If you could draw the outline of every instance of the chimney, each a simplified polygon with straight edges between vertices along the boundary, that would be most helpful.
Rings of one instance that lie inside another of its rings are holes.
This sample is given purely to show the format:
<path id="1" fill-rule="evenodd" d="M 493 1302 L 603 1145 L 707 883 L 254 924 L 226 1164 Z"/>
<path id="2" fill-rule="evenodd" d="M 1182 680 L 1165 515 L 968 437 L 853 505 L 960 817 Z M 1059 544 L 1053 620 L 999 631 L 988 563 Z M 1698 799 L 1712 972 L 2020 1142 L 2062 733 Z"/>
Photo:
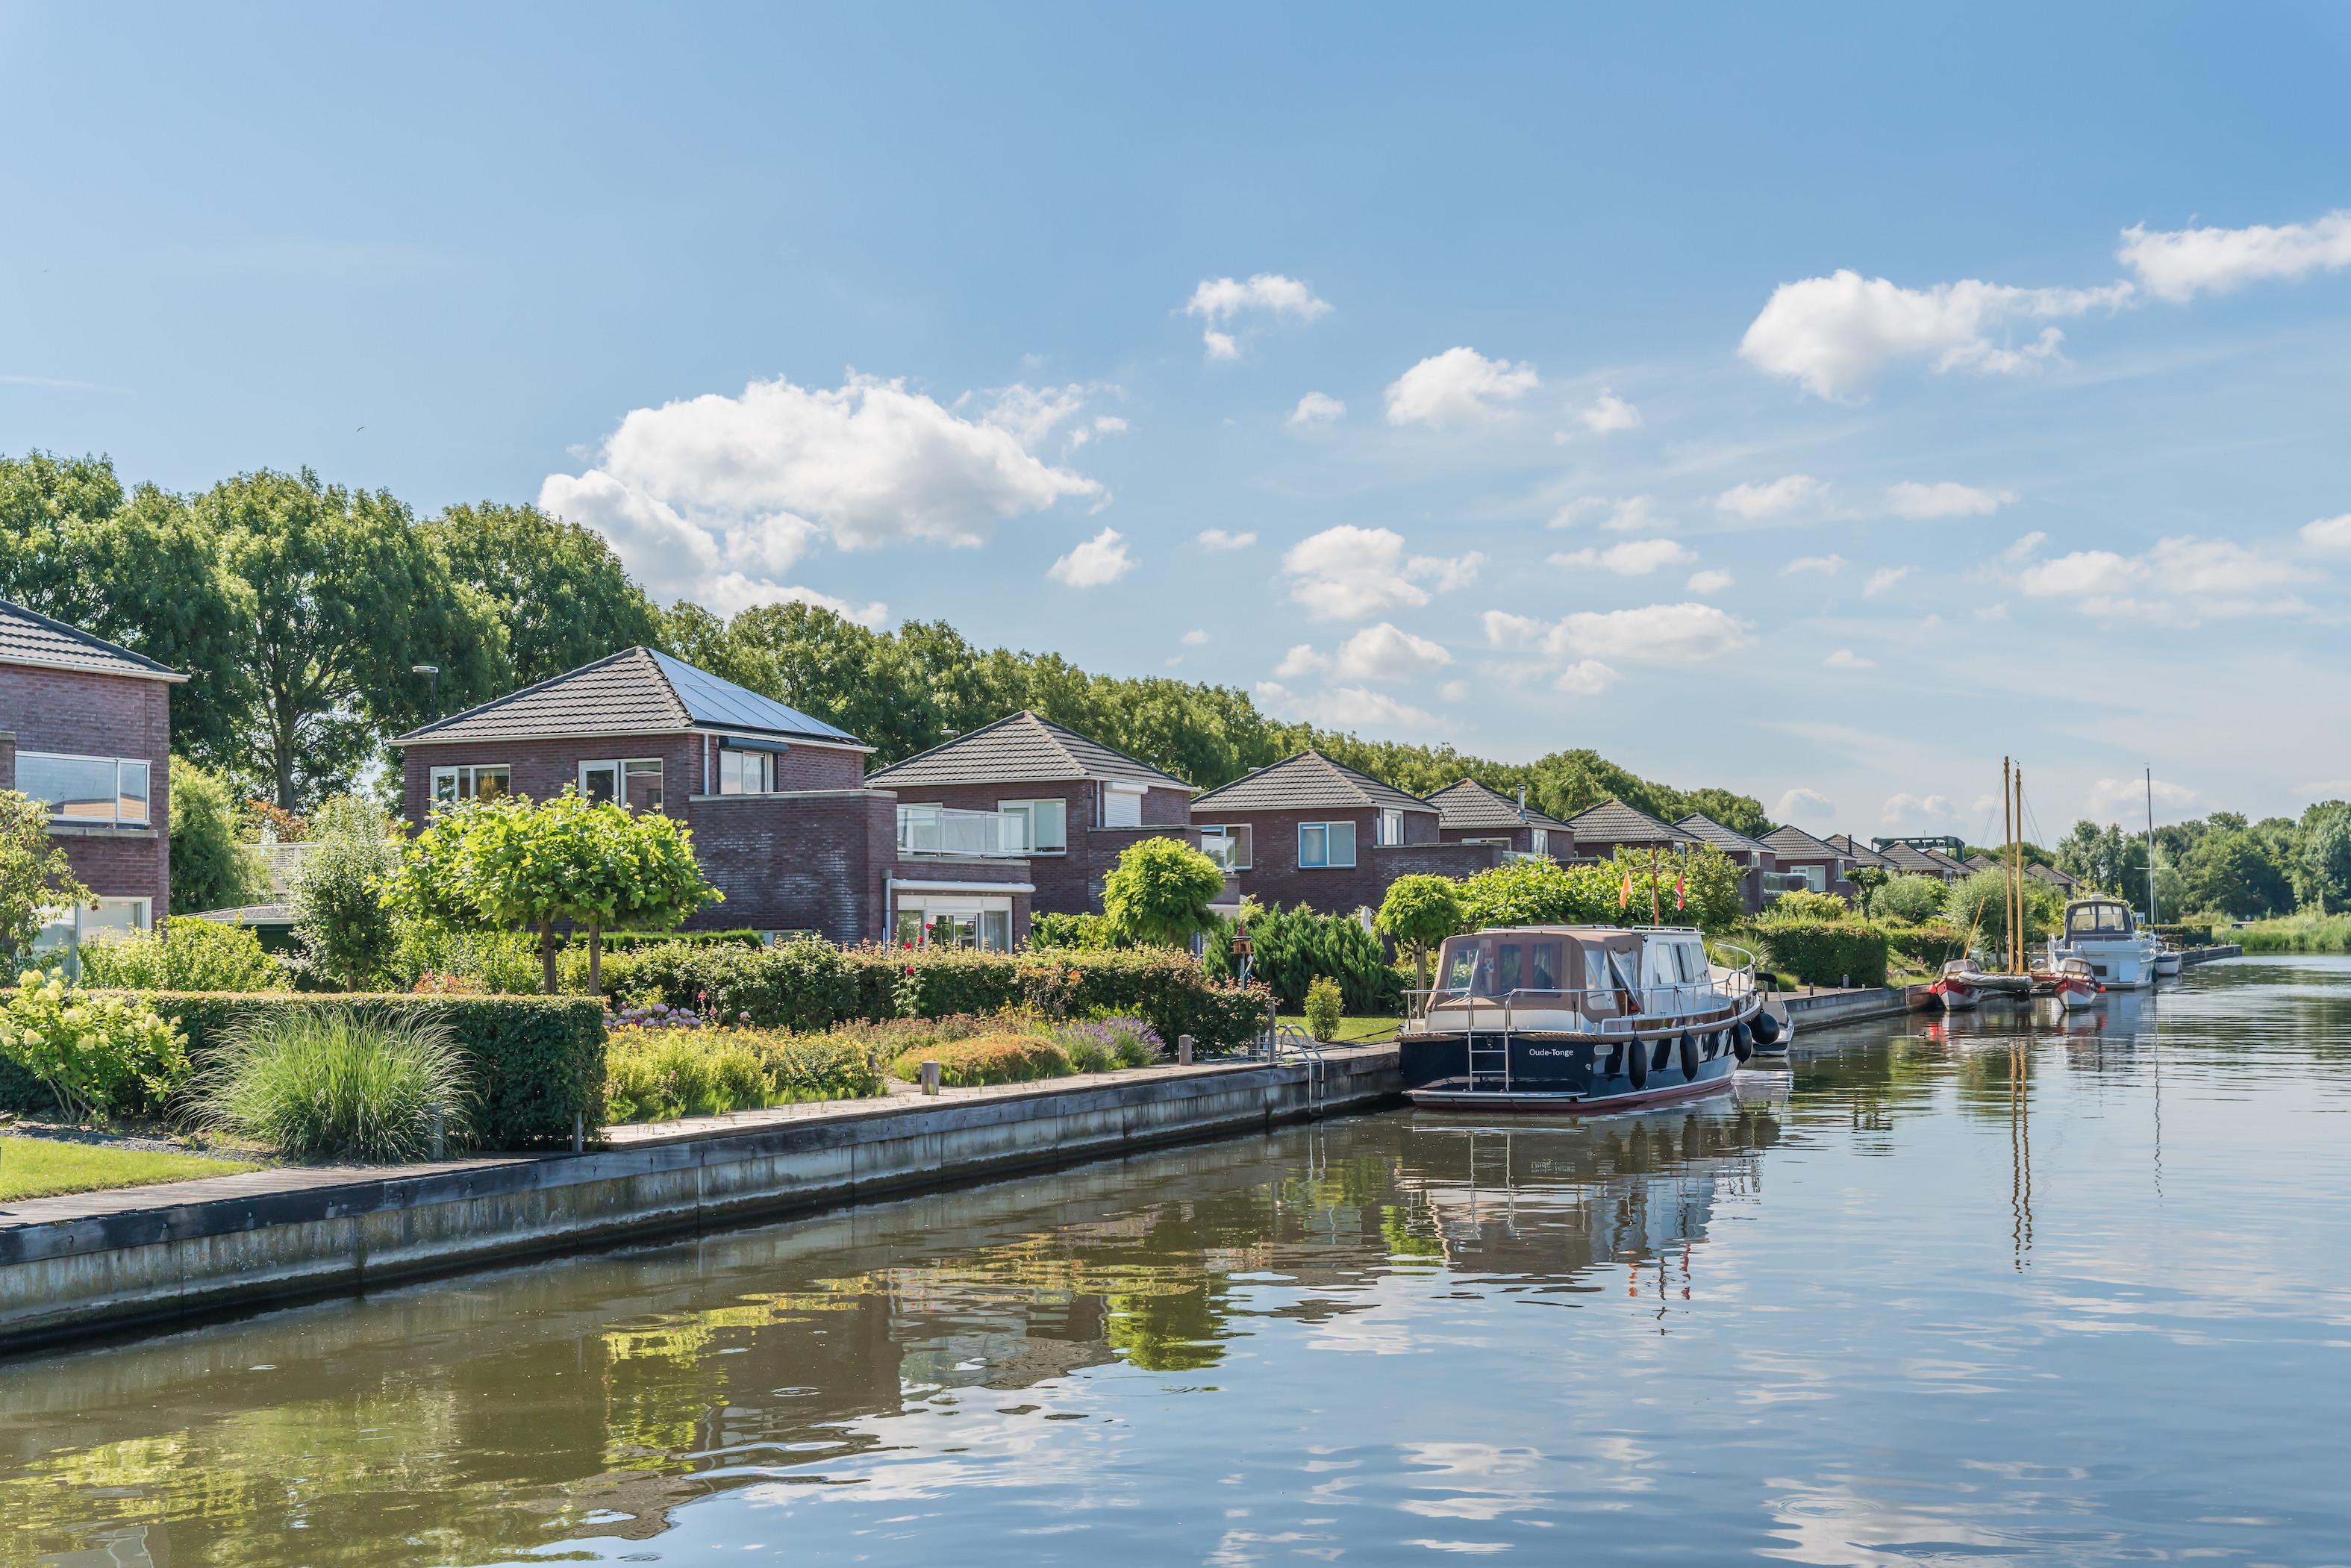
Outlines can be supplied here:
<path id="1" fill-rule="evenodd" d="M 1527 803 L 1527 787 L 1523 781 L 1517 787 L 1518 807 L 1521 818 L 1525 815 Z"/>

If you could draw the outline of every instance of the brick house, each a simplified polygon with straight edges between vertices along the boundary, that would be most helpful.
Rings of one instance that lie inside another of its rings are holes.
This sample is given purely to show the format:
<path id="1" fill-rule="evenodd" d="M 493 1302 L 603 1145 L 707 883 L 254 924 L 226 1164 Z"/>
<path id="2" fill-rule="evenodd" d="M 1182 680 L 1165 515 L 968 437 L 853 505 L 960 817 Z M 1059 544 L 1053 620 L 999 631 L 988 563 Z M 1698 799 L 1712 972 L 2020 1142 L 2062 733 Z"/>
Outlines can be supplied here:
<path id="1" fill-rule="evenodd" d="M 150 929 L 169 913 L 168 823 L 171 687 L 187 678 L 143 656 L 11 602 L 0 600 L 0 789 L 16 790 L 49 805 L 49 835 L 96 902 L 58 915 L 36 938 L 35 951 L 70 954 L 83 939 L 102 929 Z"/>
<path id="2" fill-rule="evenodd" d="M 1517 852 L 1543 855 L 1564 862 L 1576 854 L 1576 841 L 1568 823 L 1527 807 L 1522 790 L 1516 800 L 1473 779 L 1465 779 L 1426 798 L 1440 812 L 1439 839 L 1444 842 L 1492 843 Z"/>
<path id="3" fill-rule="evenodd" d="M 1885 871 L 1890 876 L 1903 874 L 1903 870 L 1885 854 L 1847 834 L 1831 834 L 1823 841 L 1832 847 L 1849 855 L 1851 859 L 1851 869 L 1874 869 Z"/>
<path id="4" fill-rule="evenodd" d="M 1856 862 L 1856 857 L 1800 829 L 1791 826 L 1778 829 L 1759 841 L 1774 857 L 1781 872 L 1801 875 L 1810 891 L 1830 893 L 1852 899 L 1857 891 L 1845 875 Z"/>
<path id="5" fill-rule="evenodd" d="M 1445 842 L 1440 835 L 1441 812 L 1437 807 L 1310 749 L 1194 799 L 1190 811 L 1204 850 L 1228 869 L 1223 908 L 1249 896 L 1266 906 L 1304 904 L 1320 912 L 1343 914 L 1379 906 L 1389 885 L 1403 875 L 1424 872 L 1462 877 L 1503 862 L 1507 852 L 1498 843 Z"/>
<path id="6" fill-rule="evenodd" d="M 1676 851 L 1699 841 L 1694 835 L 1613 797 L 1567 820 L 1580 855 L 1599 860 L 1611 859 L 1617 849 Z"/>
<path id="7" fill-rule="evenodd" d="M 1949 883 L 1960 881 L 1970 873 L 1967 865 L 1938 851 L 1893 841 L 1875 851 L 1870 859 L 1890 869 L 1893 874 L 1926 876 Z M 1871 863 L 1856 856 L 1855 864 Z M 1829 841 L 1835 846 L 1839 840 L 1834 836 Z"/>
<path id="8" fill-rule="evenodd" d="M 1036 890 L 1032 905 L 1040 912 L 1077 914 L 1099 911 L 1104 877 L 1128 846 L 1146 837 L 1173 837 L 1196 849 L 1200 839 L 1190 819 L 1193 786 L 1175 776 L 1025 709 L 870 775 L 868 785 L 893 791 L 908 810 L 941 810 L 1000 815 L 1008 842 L 1026 850 Z"/>
<path id="9" fill-rule="evenodd" d="M 544 799 L 573 787 L 585 796 L 684 817 L 705 876 L 726 896 L 687 921 L 688 928 L 747 927 L 776 933 L 813 931 L 840 943 L 897 940 L 1007 948 L 1026 937 L 1032 886 L 1029 859 L 1003 841 L 997 820 L 961 812 L 902 810 L 895 794 L 868 786 L 863 768 L 871 748 L 841 729 L 654 650 L 636 646 L 403 735 L 403 815 L 420 828 L 435 806 L 508 793 Z"/>
<path id="10" fill-rule="evenodd" d="M 1734 831 L 1701 813 L 1690 813 L 1673 825 L 1698 841 L 1716 848 L 1742 868 L 1741 887 L 1745 906 L 1750 914 L 1759 912 L 1777 889 L 1770 886 L 1770 880 L 1778 870 L 1775 857 L 1760 841 Z"/>

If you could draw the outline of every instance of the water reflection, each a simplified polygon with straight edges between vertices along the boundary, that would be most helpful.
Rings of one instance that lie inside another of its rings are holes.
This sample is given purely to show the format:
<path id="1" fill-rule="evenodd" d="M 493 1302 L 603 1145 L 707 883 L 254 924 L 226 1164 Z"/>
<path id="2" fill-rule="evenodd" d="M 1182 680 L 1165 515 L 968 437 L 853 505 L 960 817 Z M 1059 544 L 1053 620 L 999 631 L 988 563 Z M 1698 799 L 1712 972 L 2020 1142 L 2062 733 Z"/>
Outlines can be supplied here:
<path id="1" fill-rule="evenodd" d="M 2339 1134 L 2351 966 L 2253 966 L 2084 1017 L 1986 1013 L 1823 1037 L 1785 1071 L 1742 1074 L 1740 1095 L 1701 1107 L 1574 1124 L 1390 1113 L 773 1227 L 414 1288 L 0 1368 L 0 1560 L 98 1564 L 486 1563 L 546 1560 L 1282 1561 L 1510 1551 L 1871 1563 L 1957 1554 L 2074 1561 L 2262 1547 L 2282 1561 L 2334 1518 L 2326 1446 L 2290 1440 L 2351 1395 L 2340 1322 L 2351 1320 L 2351 1159 Z"/>

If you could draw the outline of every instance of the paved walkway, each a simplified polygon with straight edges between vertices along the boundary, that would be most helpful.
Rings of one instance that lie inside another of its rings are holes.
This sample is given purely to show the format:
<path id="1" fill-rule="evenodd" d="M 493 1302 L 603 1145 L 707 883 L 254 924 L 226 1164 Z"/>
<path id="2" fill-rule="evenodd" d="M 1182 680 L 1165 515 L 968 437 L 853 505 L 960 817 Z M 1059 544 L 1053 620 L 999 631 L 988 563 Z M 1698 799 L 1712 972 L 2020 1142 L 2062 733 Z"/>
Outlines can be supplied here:
<path id="1" fill-rule="evenodd" d="M 918 1089 L 892 1082 L 885 1095 L 869 1099 L 816 1102 L 662 1122 L 626 1124 L 607 1128 L 597 1149 L 620 1149 L 728 1137 L 778 1126 L 911 1113 L 941 1104 L 1069 1093 L 1154 1079 L 1212 1076 L 1265 1067 L 1264 1061 L 1220 1059 L 1186 1066 L 1168 1065 L 980 1087 L 942 1089 L 936 1097 L 924 1096 Z M 570 1157 L 567 1150 L 547 1154 L 493 1155 L 439 1162 L 381 1166 L 285 1166 L 252 1172 L 111 1190 L 23 1200 L 0 1207 L 0 1228 L 60 1223 L 192 1205 L 499 1166 L 544 1159 Z M 1333 1047 L 1332 1057 L 1350 1057 L 1379 1050 L 1375 1047 Z"/>

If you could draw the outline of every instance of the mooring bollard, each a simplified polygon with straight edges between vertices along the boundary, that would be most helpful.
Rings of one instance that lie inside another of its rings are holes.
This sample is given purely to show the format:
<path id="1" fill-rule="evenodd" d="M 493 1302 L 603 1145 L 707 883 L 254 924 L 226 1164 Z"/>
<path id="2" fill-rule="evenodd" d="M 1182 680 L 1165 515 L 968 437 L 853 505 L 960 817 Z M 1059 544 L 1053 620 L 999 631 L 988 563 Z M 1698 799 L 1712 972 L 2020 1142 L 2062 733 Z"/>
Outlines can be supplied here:
<path id="1" fill-rule="evenodd" d="M 438 1099 L 428 1102 L 431 1158 L 436 1162 L 444 1158 L 445 1119 L 444 1106 Z"/>
<path id="2" fill-rule="evenodd" d="M 584 1113 L 576 1111 L 571 1143 L 571 1150 L 575 1155 L 584 1152 Z"/>
<path id="3" fill-rule="evenodd" d="M 935 1061 L 925 1061 L 920 1064 L 919 1071 L 921 1092 L 926 1095 L 936 1095 L 939 1092 L 942 1070 L 939 1062 Z"/>
<path id="4" fill-rule="evenodd" d="M 1194 1060 L 1195 1038 L 1189 1034 L 1180 1034 L 1177 1042 L 1177 1063 L 1183 1065 L 1191 1065 Z"/>

